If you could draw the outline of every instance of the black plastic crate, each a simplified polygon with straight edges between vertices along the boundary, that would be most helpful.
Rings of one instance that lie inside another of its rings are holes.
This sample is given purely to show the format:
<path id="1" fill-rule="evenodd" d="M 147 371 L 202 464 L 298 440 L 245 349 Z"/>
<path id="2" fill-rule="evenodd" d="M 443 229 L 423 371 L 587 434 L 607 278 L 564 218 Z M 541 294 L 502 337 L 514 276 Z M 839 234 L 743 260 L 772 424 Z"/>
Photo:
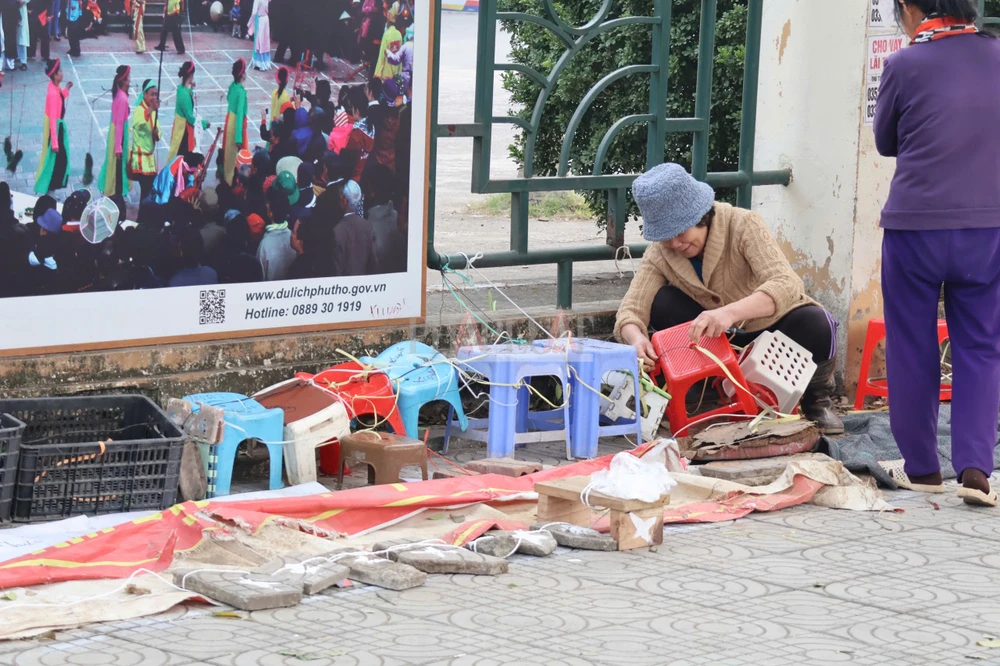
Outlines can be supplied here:
<path id="1" fill-rule="evenodd" d="M 0 413 L 8 413 L 25 423 L 10 517 L 18 523 L 58 519 L 83 514 L 93 515 L 142 510 L 160 510 L 172 506 L 176 501 L 184 436 L 155 403 L 143 396 L 102 396 L 0 400 Z"/>
<path id="2" fill-rule="evenodd" d="M 0 522 L 5 522 L 10 520 L 12 500 L 16 483 L 20 446 L 25 425 L 23 422 L 7 414 L 0 413 Z"/>

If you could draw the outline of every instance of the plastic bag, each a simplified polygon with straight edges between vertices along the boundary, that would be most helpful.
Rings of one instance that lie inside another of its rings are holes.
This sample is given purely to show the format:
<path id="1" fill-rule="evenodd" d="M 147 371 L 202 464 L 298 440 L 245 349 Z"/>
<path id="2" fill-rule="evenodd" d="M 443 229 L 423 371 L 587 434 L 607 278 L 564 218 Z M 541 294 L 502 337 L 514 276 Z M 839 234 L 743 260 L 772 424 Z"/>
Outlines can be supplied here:
<path id="1" fill-rule="evenodd" d="M 584 495 L 594 492 L 621 499 L 654 502 L 677 485 L 666 467 L 666 449 L 671 440 L 663 440 L 640 459 L 630 452 L 622 452 L 613 457 L 609 469 L 594 473 Z"/>

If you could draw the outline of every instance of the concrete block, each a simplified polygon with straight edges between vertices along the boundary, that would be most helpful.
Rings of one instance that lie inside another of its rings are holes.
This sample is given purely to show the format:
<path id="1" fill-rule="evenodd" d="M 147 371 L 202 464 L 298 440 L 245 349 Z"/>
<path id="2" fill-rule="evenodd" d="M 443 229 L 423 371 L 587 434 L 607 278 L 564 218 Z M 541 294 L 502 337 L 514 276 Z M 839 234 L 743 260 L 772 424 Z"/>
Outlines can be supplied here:
<path id="1" fill-rule="evenodd" d="M 749 486 L 763 486 L 772 483 L 784 472 L 788 464 L 795 461 L 808 460 L 831 460 L 827 455 L 814 453 L 807 453 L 781 457 L 750 460 L 724 461 L 712 462 L 697 466 L 702 476 L 721 479 Z"/>
<path id="2" fill-rule="evenodd" d="M 474 552 L 500 558 L 504 558 L 508 557 L 514 553 L 518 546 L 518 542 L 511 532 L 500 534 L 494 533 L 482 536 L 465 546 Z"/>
<path id="3" fill-rule="evenodd" d="M 467 473 L 457 469 L 448 467 L 450 468 L 435 470 L 433 474 L 433 479 L 456 478 L 461 478 L 473 475 L 478 475 L 478 472 Z"/>
<path id="4" fill-rule="evenodd" d="M 542 470 L 542 465 L 538 463 L 523 461 L 507 458 L 500 459 L 487 459 L 472 461 L 465 464 L 465 467 L 471 471 L 477 472 L 483 474 L 497 474 L 512 477 L 519 477 L 531 474 Z"/>
<path id="5" fill-rule="evenodd" d="M 426 582 L 427 574 L 411 566 L 386 559 L 371 553 L 360 553 L 356 555 L 344 557 L 337 562 L 350 568 L 349 578 L 354 581 L 387 589 L 399 591 L 421 586 Z"/>
<path id="6" fill-rule="evenodd" d="M 508 562 L 504 559 L 470 551 L 462 548 L 427 545 L 400 551 L 397 556 L 399 564 L 406 564 L 429 574 L 499 575 L 508 572 Z"/>
<path id="7" fill-rule="evenodd" d="M 185 579 L 183 574 L 175 574 L 175 583 L 187 589 L 219 602 L 247 611 L 253 611 L 295 606 L 301 602 L 303 591 L 302 585 L 292 585 L 280 579 L 261 574 L 248 574 L 241 572 L 202 571 L 190 574 Z"/>
<path id="8" fill-rule="evenodd" d="M 313 557 L 298 553 L 294 553 L 270 561 L 252 571 L 255 573 L 264 574 L 293 586 L 301 585 L 305 595 L 314 595 L 349 578 L 350 569 L 344 565 L 321 558 Z"/>
<path id="9" fill-rule="evenodd" d="M 552 524 L 544 527 L 553 537 L 560 546 L 583 550 L 606 551 L 615 551 L 619 548 L 617 542 L 607 534 L 600 533 L 589 528 L 566 524 Z M 542 529 L 543 525 L 534 525 L 533 530 Z"/>
<path id="10" fill-rule="evenodd" d="M 487 532 L 485 536 L 512 537 L 518 544 L 516 553 L 538 557 L 546 557 L 554 552 L 558 544 L 552 534 L 542 531 L 505 531 L 496 530 Z"/>

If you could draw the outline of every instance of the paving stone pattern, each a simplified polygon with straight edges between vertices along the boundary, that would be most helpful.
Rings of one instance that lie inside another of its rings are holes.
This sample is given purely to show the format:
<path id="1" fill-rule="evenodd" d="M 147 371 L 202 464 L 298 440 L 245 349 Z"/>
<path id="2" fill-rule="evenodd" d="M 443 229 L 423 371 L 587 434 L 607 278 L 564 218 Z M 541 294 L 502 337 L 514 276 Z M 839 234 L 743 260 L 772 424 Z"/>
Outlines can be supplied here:
<path id="1" fill-rule="evenodd" d="M 975 645 L 984 635 L 1000 635 L 1000 512 L 971 510 L 954 499 L 955 486 L 934 500 L 938 510 L 924 496 L 904 491 L 886 496 L 906 513 L 863 514 L 803 506 L 720 525 L 667 527 L 663 546 L 621 553 L 560 549 L 547 558 L 513 555 L 508 573 L 497 576 L 430 575 L 425 585 L 398 592 L 375 587 L 332 588 L 293 607 L 249 613 L 246 620 L 214 618 L 210 608 L 194 605 L 176 608 L 160 616 L 94 626 L 58 634 L 55 641 L 28 641 L 0 644 L 0 664 L 60 666 L 65 664 L 263 666 L 309 663 L 317 666 L 362 665 L 481 666 L 533 664 L 580 666 L 588 664 L 779 666 L 884 664 L 962 666 L 1000 663 L 1000 652 Z"/>

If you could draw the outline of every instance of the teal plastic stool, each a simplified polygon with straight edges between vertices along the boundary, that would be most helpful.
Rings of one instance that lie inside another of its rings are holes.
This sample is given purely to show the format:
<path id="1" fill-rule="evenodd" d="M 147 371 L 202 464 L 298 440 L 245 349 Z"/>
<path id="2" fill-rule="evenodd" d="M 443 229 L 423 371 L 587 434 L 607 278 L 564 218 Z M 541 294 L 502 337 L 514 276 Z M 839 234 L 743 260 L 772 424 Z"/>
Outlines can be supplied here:
<path id="1" fill-rule="evenodd" d="M 419 440 L 418 424 L 420 409 L 429 402 L 444 401 L 450 404 L 448 423 L 457 415 L 461 430 L 466 431 L 470 423 L 464 412 L 458 385 L 458 372 L 441 353 L 422 343 L 415 341 L 408 341 L 394 345 L 375 358 L 366 357 L 361 359 L 362 363 L 373 366 L 390 378 L 397 395 L 398 406 L 407 436 Z M 444 451 L 447 451 L 450 429 L 445 434 Z"/>
<path id="2" fill-rule="evenodd" d="M 239 444 L 249 439 L 259 440 L 267 446 L 270 460 L 270 470 L 269 489 L 273 490 L 283 488 L 282 475 L 283 447 L 280 443 L 284 436 L 284 412 L 280 408 L 266 409 L 256 401 L 244 395 L 233 393 L 206 393 L 186 396 L 184 400 L 191 402 L 196 413 L 200 403 L 224 410 L 225 424 L 222 443 L 211 447 L 202 446 L 202 455 L 208 478 L 208 498 L 229 495 L 233 468 Z"/>

